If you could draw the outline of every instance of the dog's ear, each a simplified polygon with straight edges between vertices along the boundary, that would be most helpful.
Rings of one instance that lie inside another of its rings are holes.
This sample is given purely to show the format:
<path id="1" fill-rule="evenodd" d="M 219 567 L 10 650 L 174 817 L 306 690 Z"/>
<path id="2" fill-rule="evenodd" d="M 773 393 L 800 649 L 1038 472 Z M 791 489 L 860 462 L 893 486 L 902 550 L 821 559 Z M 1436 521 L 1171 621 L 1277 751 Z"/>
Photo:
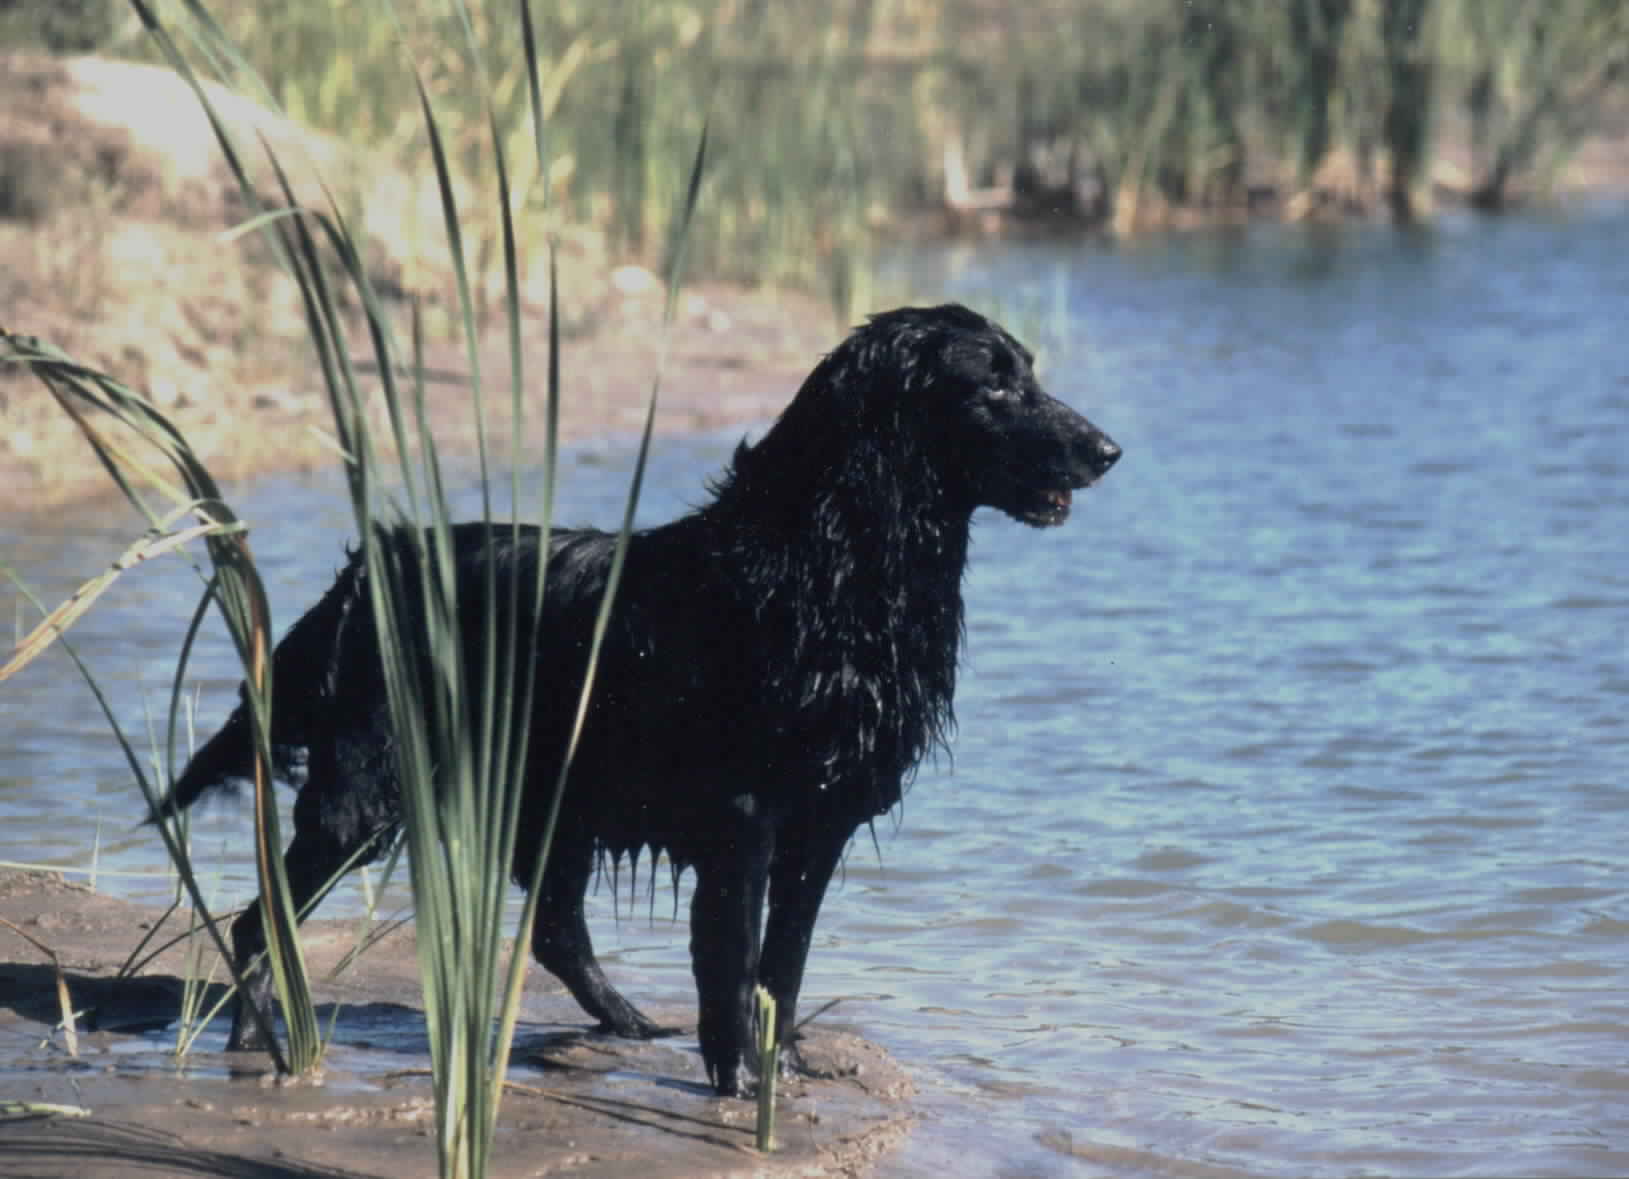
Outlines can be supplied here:
<path id="1" fill-rule="evenodd" d="M 924 367 L 935 351 L 928 340 L 929 332 L 913 308 L 877 314 L 851 332 L 834 350 L 826 355 L 805 380 L 788 411 L 811 419 L 802 424 L 814 430 L 830 424 L 851 432 L 856 421 L 864 421 L 882 409 L 892 413 L 892 404 L 900 392 L 918 387 Z"/>
<path id="2" fill-rule="evenodd" d="M 846 363 L 840 384 L 844 390 L 862 396 L 875 408 L 880 403 L 893 412 L 899 394 L 922 396 L 945 377 L 944 361 L 949 350 L 961 340 L 989 330 L 983 318 L 956 303 L 927 308 L 905 307 L 875 314 L 853 332 L 829 359 L 842 358 Z"/>
<path id="3" fill-rule="evenodd" d="M 904 390 L 926 400 L 923 407 L 945 404 L 946 400 L 962 400 L 1018 388 L 1033 380 L 1031 354 L 998 324 L 959 304 L 950 304 L 914 312 L 895 334 L 899 351 L 895 362 L 904 379 Z"/>

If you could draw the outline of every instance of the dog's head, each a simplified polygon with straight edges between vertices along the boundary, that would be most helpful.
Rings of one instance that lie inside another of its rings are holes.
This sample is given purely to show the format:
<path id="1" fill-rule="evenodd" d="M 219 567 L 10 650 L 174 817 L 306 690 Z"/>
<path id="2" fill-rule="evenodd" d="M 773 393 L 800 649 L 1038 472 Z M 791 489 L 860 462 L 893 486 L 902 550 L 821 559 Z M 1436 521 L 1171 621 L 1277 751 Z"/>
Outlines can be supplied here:
<path id="1" fill-rule="evenodd" d="M 990 506 L 1037 528 L 1061 524 L 1069 515 L 1073 491 L 1088 487 L 1108 471 L 1122 454 L 1118 445 L 1086 418 L 1045 392 L 1034 375 L 1032 354 L 1000 326 L 961 305 L 949 304 L 930 308 L 905 308 L 875 316 L 856 336 L 873 334 L 892 345 L 902 378 L 900 413 L 931 442 L 942 478 L 977 506 Z"/>
<path id="2" fill-rule="evenodd" d="M 1069 514 L 1073 492 L 1097 481 L 1118 459 L 1121 449 L 1087 419 L 1044 392 L 1034 376 L 1032 354 L 1000 326 L 961 305 L 949 304 L 930 308 L 901 308 L 872 316 L 818 364 L 772 430 L 757 444 L 738 448 L 730 475 L 718 488 L 738 484 L 863 488 L 872 499 L 893 492 L 924 508 L 959 511 L 989 505 L 1036 527 L 1061 524 Z"/>

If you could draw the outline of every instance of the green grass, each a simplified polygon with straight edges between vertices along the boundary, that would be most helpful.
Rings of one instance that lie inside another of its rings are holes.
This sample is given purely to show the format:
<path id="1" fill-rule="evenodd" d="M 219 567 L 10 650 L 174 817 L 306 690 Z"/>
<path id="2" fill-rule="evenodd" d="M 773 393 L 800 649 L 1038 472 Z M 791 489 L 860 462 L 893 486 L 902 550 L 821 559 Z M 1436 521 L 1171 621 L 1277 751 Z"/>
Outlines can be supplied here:
<path id="1" fill-rule="evenodd" d="M 496 200 L 493 143 L 503 144 L 523 257 L 560 232 L 615 261 L 660 262 L 663 226 L 684 195 L 689 154 L 709 118 L 714 140 L 707 221 L 694 226 L 693 267 L 707 277 L 800 287 L 827 296 L 843 320 L 869 308 L 865 279 L 871 250 L 946 197 L 946 153 L 961 151 L 972 186 L 1029 192 L 1036 211 L 1073 207 L 1073 216 L 1123 231 L 1242 216 L 1264 191 L 1291 217 L 1329 195 L 1358 210 L 1426 214 L 1434 180 L 1449 179 L 1475 204 L 1494 209 L 1547 186 L 1581 143 L 1629 103 L 1629 6 L 1618 0 L 1035 0 L 1018 6 L 979 0 L 845 0 L 814 7 L 741 0 L 609 0 L 531 5 L 527 33 L 519 4 L 410 0 L 342 6 L 331 0 L 288 0 L 280 4 L 221 4 L 219 18 L 264 92 L 298 119 L 424 174 L 434 167 L 419 113 L 421 86 L 435 103 L 444 154 L 486 200 Z M 505 245 L 494 217 L 466 225 L 466 257 L 483 314 L 488 280 L 501 278 Z M 50 170 L 32 159 L 0 168 L 0 197 L 49 208 Z M 61 22 L 50 0 L 27 0 L 48 43 Z M 1469 150 L 1469 171 L 1441 168 L 1445 136 Z M 352 217 L 388 234 L 393 215 L 361 208 Z M 67 266 L 63 278 L 96 294 L 94 276 Z M 547 150 L 530 150 L 538 119 L 547 127 Z M 112 52 L 136 52 L 143 43 L 111 41 Z M 535 70 L 512 47 L 533 45 Z M 419 68 L 401 69 L 404 45 Z"/>
<path id="2" fill-rule="evenodd" d="M 1471 185 L 1538 183 L 1626 92 L 1629 8 L 1614 0 L 1039 0 L 1015 7 L 982 0 L 842 0 L 815 8 L 725 0 L 634 0 L 534 5 L 537 91 L 514 45 L 526 40 L 518 7 L 496 2 L 460 11 L 437 0 L 338 9 L 330 0 L 291 0 L 281 5 L 232 5 L 222 19 L 271 90 L 296 117 L 423 167 L 429 151 L 412 118 L 418 83 L 398 69 L 401 43 L 411 46 L 443 123 L 448 156 L 489 177 L 494 135 L 518 161 L 514 188 L 530 205 L 525 234 L 585 225 L 605 233 L 613 257 L 658 260 L 661 226 L 684 193 L 687 157 L 708 111 L 717 142 L 706 224 L 695 227 L 694 262 L 708 276 L 797 285 L 827 294 L 848 317 L 875 225 L 939 202 L 947 146 L 962 144 L 974 185 L 998 184 L 1021 168 L 1053 204 L 1071 187 L 1098 195 L 1087 216 L 1157 224 L 1176 214 L 1223 216 L 1244 203 L 1247 184 L 1272 184 L 1285 196 L 1316 183 L 1341 185 L 1378 203 L 1386 186 L 1419 189 L 1431 170 L 1441 126 L 1471 114 L 1486 140 Z M 549 125 L 549 152 L 520 160 L 534 106 Z M 469 259 L 479 269 L 499 263 L 497 235 L 477 229 Z M 472 51 L 489 84 L 467 86 Z"/>

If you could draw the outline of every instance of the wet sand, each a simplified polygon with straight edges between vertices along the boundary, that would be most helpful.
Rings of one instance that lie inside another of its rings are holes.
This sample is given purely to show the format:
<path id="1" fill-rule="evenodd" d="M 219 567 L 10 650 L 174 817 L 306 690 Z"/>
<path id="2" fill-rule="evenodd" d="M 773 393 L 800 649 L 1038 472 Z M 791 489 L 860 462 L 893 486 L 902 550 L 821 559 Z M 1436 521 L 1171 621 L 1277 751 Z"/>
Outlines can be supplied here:
<path id="1" fill-rule="evenodd" d="M 55 873 L 0 870 L 0 917 L 55 953 L 78 1015 L 78 1057 L 64 1046 L 53 964 L 29 940 L 0 924 L 0 1176 L 76 1177 L 225 1175 L 269 1179 L 324 1176 L 414 1176 L 435 1174 L 434 1120 L 411 925 L 391 932 L 336 979 L 330 974 L 356 940 L 356 922 L 313 920 L 301 928 L 323 1028 L 337 1011 L 337 1030 L 319 1077 L 279 1083 L 264 1056 L 194 1050 L 182 1067 L 170 1055 L 186 970 L 183 946 L 172 946 L 132 973 L 120 968 L 162 917 L 161 912 L 98 894 Z M 594 1034 L 568 994 L 535 964 L 530 970 L 493 1157 L 493 1176 L 562 1174 L 649 1179 L 703 1175 L 862 1175 L 910 1131 L 912 1082 L 880 1048 L 822 1019 L 809 1027 L 803 1049 L 805 1072 L 779 1082 L 778 1150 L 766 1156 L 753 1148 L 754 1103 L 713 1097 L 694 1046 L 694 1011 L 652 1009 L 653 1018 L 683 1030 L 671 1039 L 636 1044 Z M 171 915 L 150 946 L 186 932 L 185 916 Z M 87 1112 L 26 1114 L 44 1103 Z"/>

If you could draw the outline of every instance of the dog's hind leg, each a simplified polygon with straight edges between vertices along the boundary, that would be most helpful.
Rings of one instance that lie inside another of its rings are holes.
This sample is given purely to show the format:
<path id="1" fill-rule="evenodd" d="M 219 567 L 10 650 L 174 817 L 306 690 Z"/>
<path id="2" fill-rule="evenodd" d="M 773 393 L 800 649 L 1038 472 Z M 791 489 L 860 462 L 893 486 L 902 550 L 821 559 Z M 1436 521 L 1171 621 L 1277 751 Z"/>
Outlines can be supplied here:
<path id="1" fill-rule="evenodd" d="M 564 984 L 585 1012 L 598 1021 L 602 1030 L 627 1038 L 646 1039 L 669 1034 L 672 1029 L 664 1029 L 644 1015 L 619 993 L 606 978 L 595 957 L 584 908 L 584 898 L 594 865 L 594 847 L 590 839 L 561 831 L 554 840 L 547 863 L 532 932 L 534 958 Z"/>
<path id="2" fill-rule="evenodd" d="M 390 846 L 396 827 L 394 807 L 368 813 L 362 805 L 373 786 L 376 794 L 389 782 L 372 782 L 352 788 L 341 774 L 331 747 L 320 745 L 312 751 L 313 780 L 296 798 L 293 815 L 295 834 L 284 856 L 284 866 L 296 914 L 306 910 L 313 900 L 322 896 L 343 873 L 379 858 Z M 245 977 L 245 990 L 239 994 L 227 1047 L 228 1051 L 263 1050 L 268 1046 L 261 1024 L 252 1014 L 259 1010 L 265 1027 L 271 1027 L 273 979 L 268 963 L 250 964 L 266 947 L 263 923 L 263 899 L 257 898 L 232 925 L 233 955 Z M 389 755 L 383 751 L 371 750 L 373 763 Z"/>
<path id="3" fill-rule="evenodd" d="M 228 1051 L 265 1050 L 268 1046 L 261 1024 L 252 1017 L 256 1009 L 263 1015 L 266 1027 L 271 1027 L 273 981 L 268 962 L 250 965 L 266 947 L 263 919 L 263 900 L 258 898 L 233 922 L 232 931 L 234 958 L 245 973 L 245 990 L 239 993 L 227 1046 Z M 347 848 L 330 839 L 323 831 L 298 829 L 283 859 L 294 906 L 297 914 L 329 886 L 332 879 L 346 868 L 356 848 Z"/>

